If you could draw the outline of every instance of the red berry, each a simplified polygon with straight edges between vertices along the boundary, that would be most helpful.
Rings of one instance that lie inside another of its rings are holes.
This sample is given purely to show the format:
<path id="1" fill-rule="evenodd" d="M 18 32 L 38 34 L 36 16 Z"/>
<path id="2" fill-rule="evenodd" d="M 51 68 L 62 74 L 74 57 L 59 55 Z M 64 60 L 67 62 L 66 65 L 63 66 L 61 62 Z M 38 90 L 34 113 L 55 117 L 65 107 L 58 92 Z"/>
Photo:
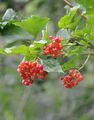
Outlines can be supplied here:
<path id="1" fill-rule="evenodd" d="M 62 45 L 59 45 L 58 48 L 60 51 L 62 49 Z"/>
<path id="2" fill-rule="evenodd" d="M 62 48 L 61 41 L 59 37 L 56 37 L 56 38 L 52 36 L 50 36 L 50 39 L 53 40 L 52 42 L 45 46 L 44 47 L 43 49 L 44 55 L 52 55 L 53 59 L 54 58 L 61 56 L 61 52 Z"/>
<path id="3" fill-rule="evenodd" d="M 84 78 L 81 74 L 79 78 L 78 76 L 78 78 L 80 81 L 84 79 Z"/>
<path id="4" fill-rule="evenodd" d="M 31 66 L 33 67 L 37 65 L 37 62 L 32 62 Z"/>
<path id="5" fill-rule="evenodd" d="M 64 76 L 61 76 L 61 80 L 64 80 Z"/>
<path id="6" fill-rule="evenodd" d="M 56 43 L 57 41 L 58 43 L 62 41 L 61 40 L 59 37 L 57 37 L 54 39 Z"/>
<path id="7" fill-rule="evenodd" d="M 44 71 L 44 75 L 47 75 L 49 73 L 46 71 Z"/>
<path id="8" fill-rule="evenodd" d="M 41 74 L 40 79 L 44 80 L 45 76 L 43 74 L 42 76 Z"/>
<path id="9" fill-rule="evenodd" d="M 74 70 L 70 70 L 69 73 L 71 76 L 74 72 Z"/>
<path id="10" fill-rule="evenodd" d="M 33 83 L 33 79 L 35 79 L 39 77 L 40 79 L 40 75 L 42 79 L 45 78 L 46 74 L 47 76 L 47 72 L 43 70 L 43 66 L 35 61 L 31 63 L 27 61 L 23 62 L 22 61 L 18 67 L 17 71 L 18 71 L 22 79 L 22 84 L 26 85 L 27 86 L 28 86 Z"/>
<path id="11" fill-rule="evenodd" d="M 77 85 L 78 85 L 78 84 L 82 79 L 83 81 L 83 77 L 79 71 L 75 70 L 70 70 L 68 75 L 64 76 L 66 77 L 62 76 L 64 77 L 60 79 L 63 80 L 64 84 L 64 87 L 67 88 L 71 88 Z"/>
<path id="12" fill-rule="evenodd" d="M 54 39 L 54 36 L 49 36 L 49 39 L 52 40 Z"/>
<path id="13" fill-rule="evenodd" d="M 69 75 L 68 74 L 65 78 L 67 79 L 65 80 L 71 80 L 73 78 Z"/>
<path id="14" fill-rule="evenodd" d="M 42 71 L 41 69 L 39 72 L 40 75 L 43 75 L 44 73 L 43 69 Z"/>
<path id="15" fill-rule="evenodd" d="M 56 54 L 52 54 L 52 57 L 55 58 L 56 58 Z"/>
<path id="16" fill-rule="evenodd" d="M 42 71 L 43 67 L 42 65 L 38 65 L 38 69 L 41 69 Z"/>
<path id="17" fill-rule="evenodd" d="M 82 75 L 79 73 L 78 73 L 74 76 L 77 78 L 78 78 Z"/>
<path id="18" fill-rule="evenodd" d="M 76 78 L 76 73 L 73 73 L 71 76 L 74 78 Z"/>
<path id="19" fill-rule="evenodd" d="M 24 86 L 28 86 L 32 83 L 24 80 L 23 79 L 22 84 L 26 85 Z"/>
<path id="20" fill-rule="evenodd" d="M 50 53 L 50 51 L 49 50 L 45 50 L 44 54 L 47 55 L 51 54 Z"/>
<path id="21" fill-rule="evenodd" d="M 58 49 L 57 48 L 53 48 L 53 52 L 56 53 L 58 52 Z"/>

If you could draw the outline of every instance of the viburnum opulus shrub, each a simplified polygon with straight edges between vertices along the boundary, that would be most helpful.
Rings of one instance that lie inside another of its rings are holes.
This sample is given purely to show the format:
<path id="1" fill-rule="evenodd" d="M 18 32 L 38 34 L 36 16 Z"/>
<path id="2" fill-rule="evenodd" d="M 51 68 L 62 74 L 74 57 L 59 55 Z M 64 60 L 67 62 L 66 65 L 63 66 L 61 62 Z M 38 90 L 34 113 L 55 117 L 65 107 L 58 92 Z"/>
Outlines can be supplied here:
<path id="1" fill-rule="evenodd" d="M 65 88 L 72 88 L 80 83 L 84 78 L 82 74 L 81 75 L 81 71 L 89 60 L 91 53 L 93 56 L 94 46 L 94 15 L 92 13 L 88 12 L 84 12 L 80 5 L 71 3 L 66 0 L 64 0 L 69 6 L 67 11 L 65 15 L 61 17 L 57 24 L 59 28 L 57 32 L 52 35 L 50 33 L 48 30 L 50 19 L 46 17 L 32 16 L 27 18 L 21 19 L 16 13 L 16 12 L 11 9 L 8 9 L 2 18 L 0 22 L 0 35 L 4 38 L 9 40 L 7 41 L 12 40 L 10 42 L 6 42 L 6 45 L 1 48 L 0 49 L 0 54 L 7 55 L 21 55 L 23 56 L 23 60 L 19 63 L 17 70 L 21 78 L 22 83 L 26 86 L 28 86 L 34 83 L 38 80 L 42 81 L 43 80 L 47 80 L 47 76 L 52 73 L 56 74 L 59 73 L 58 79 L 62 81 Z"/>
<path id="2" fill-rule="evenodd" d="M 37 79 L 38 78 L 44 80 L 42 79 L 46 79 L 45 78 L 48 73 L 48 72 L 43 69 L 43 65 L 40 64 L 36 61 L 32 62 L 24 61 L 25 62 L 21 62 L 18 67 L 17 71 L 18 71 L 20 75 L 22 80 L 22 84 L 26 85 L 27 86 L 28 86 L 33 83 L 33 81 Z M 46 56 L 51 55 L 53 59 L 56 59 L 56 57 L 60 57 L 62 54 L 61 49 L 62 51 L 63 46 L 62 48 L 61 42 L 61 38 L 59 37 L 50 36 L 49 38 L 51 41 L 51 42 L 43 47 L 43 55 Z M 79 71 L 75 70 L 70 70 L 68 75 L 64 76 L 66 77 L 61 77 L 61 80 L 63 80 L 64 86 L 66 88 L 71 88 L 75 86 L 82 80 L 83 80 L 83 76 L 81 75 Z"/>

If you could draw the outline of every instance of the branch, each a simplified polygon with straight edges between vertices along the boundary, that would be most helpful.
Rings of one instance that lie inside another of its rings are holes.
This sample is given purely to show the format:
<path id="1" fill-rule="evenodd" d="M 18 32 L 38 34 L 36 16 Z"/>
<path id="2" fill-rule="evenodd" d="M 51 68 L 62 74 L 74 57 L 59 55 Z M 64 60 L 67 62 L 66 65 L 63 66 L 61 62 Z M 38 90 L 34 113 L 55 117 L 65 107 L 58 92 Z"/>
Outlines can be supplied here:
<path id="1" fill-rule="evenodd" d="M 90 57 L 91 53 L 89 53 L 85 61 L 81 67 L 80 66 L 79 71 L 83 68 L 84 68 L 84 67 L 88 61 Z"/>
<path id="2" fill-rule="evenodd" d="M 68 0 L 64 0 L 65 4 L 69 5 L 70 7 L 74 7 L 73 6 Z"/>
<path id="3" fill-rule="evenodd" d="M 64 0 L 65 4 L 69 5 L 70 7 L 74 7 L 68 0 Z M 88 17 L 84 15 L 81 15 L 81 14 L 79 10 L 78 13 L 79 16 L 80 14 L 82 17 L 83 18 L 86 20 L 88 19 Z"/>

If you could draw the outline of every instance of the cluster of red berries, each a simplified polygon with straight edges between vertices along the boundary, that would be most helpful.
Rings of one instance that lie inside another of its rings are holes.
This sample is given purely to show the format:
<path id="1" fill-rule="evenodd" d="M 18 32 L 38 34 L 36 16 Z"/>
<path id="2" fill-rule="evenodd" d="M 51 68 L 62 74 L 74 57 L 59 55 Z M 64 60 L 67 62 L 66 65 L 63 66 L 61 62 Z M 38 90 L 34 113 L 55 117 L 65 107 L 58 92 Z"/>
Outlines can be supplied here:
<path id="1" fill-rule="evenodd" d="M 49 39 L 53 41 L 45 46 L 44 47 L 43 51 L 44 49 L 44 55 L 52 55 L 53 59 L 54 58 L 61 56 L 61 52 L 62 48 L 61 41 L 60 37 L 58 37 L 50 36 Z"/>
<path id="2" fill-rule="evenodd" d="M 83 77 L 79 71 L 75 70 L 70 70 L 68 75 L 64 76 L 66 77 L 62 76 L 61 79 L 61 81 L 62 79 L 64 83 L 64 87 L 67 88 L 71 88 L 77 85 L 78 85 L 78 84 L 82 79 L 83 81 Z"/>
<path id="3" fill-rule="evenodd" d="M 25 61 L 23 62 L 21 62 L 18 67 L 17 71 L 18 71 L 22 79 L 22 84 L 23 84 L 27 86 L 28 86 L 33 83 L 33 80 L 38 78 L 42 79 L 46 78 L 45 77 L 48 73 L 47 72 L 43 70 L 43 66 L 37 62 L 36 61 L 31 63 L 32 62 Z"/>

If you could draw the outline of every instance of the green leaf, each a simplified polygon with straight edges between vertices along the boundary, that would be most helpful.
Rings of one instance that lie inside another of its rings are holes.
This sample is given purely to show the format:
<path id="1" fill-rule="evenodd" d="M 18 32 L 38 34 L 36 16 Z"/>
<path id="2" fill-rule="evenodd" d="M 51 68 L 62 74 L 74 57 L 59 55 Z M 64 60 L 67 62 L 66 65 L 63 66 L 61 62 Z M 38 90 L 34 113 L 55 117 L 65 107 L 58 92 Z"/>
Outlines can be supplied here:
<path id="1" fill-rule="evenodd" d="M 75 18 L 74 21 L 73 20 L 69 26 L 69 28 L 74 29 L 78 26 L 81 19 L 81 16 L 79 16 Z"/>
<path id="2" fill-rule="evenodd" d="M 66 15 L 63 17 L 62 17 L 58 23 L 59 28 L 67 28 L 71 21 L 71 20 L 70 16 Z"/>
<path id="3" fill-rule="evenodd" d="M 38 51 L 29 51 L 28 54 L 25 55 L 25 60 L 29 60 L 27 61 L 31 60 L 34 60 L 38 57 L 39 53 Z"/>
<path id="4" fill-rule="evenodd" d="M 74 69 L 75 68 L 78 69 L 80 64 L 82 63 L 82 60 L 83 60 L 84 56 L 80 53 L 83 52 L 83 50 L 82 50 L 83 48 L 82 49 L 78 47 L 79 51 L 74 51 L 74 53 L 72 53 L 70 57 L 67 58 L 67 60 L 63 63 L 62 68 L 64 71 L 67 71 L 71 69 Z M 78 54 L 76 54 L 78 52 Z M 84 51 L 86 51 L 84 50 Z M 81 50 L 80 49 L 81 49 Z"/>
<path id="5" fill-rule="evenodd" d="M 89 33 L 90 33 L 93 28 L 94 31 L 94 16 L 90 16 L 92 17 L 89 17 L 87 21 L 86 28 L 88 29 Z"/>
<path id="6" fill-rule="evenodd" d="M 29 47 L 25 46 L 26 45 L 22 45 L 18 47 L 7 48 L 3 51 L 7 54 L 5 55 L 16 55 L 14 54 L 26 55 L 29 51 Z"/>
<path id="7" fill-rule="evenodd" d="M 0 29 L 3 29 L 8 23 L 8 21 L 7 21 L 2 22 L 1 20 L 0 25 Z"/>
<path id="8" fill-rule="evenodd" d="M 36 51 L 36 49 L 39 53 L 41 51 L 38 51 L 42 49 L 42 47 L 48 42 L 45 40 L 41 40 L 39 41 L 34 41 L 33 44 L 30 45 L 29 50 L 32 51 Z"/>
<path id="9" fill-rule="evenodd" d="M 76 37 L 75 36 L 81 37 L 81 41 L 82 39 L 86 39 L 87 36 L 90 35 L 90 31 L 91 31 L 90 27 L 85 26 L 84 28 L 80 29 L 74 31 L 72 36 Z"/>
<path id="10" fill-rule="evenodd" d="M 86 26 L 87 21 L 85 19 L 81 19 L 79 25 L 78 25 L 76 30 L 81 30 L 85 28 Z"/>
<path id="11" fill-rule="evenodd" d="M 58 24 L 59 28 L 69 28 L 69 26 L 71 23 L 73 19 L 76 14 L 77 10 L 78 10 L 79 6 L 75 6 L 77 7 L 71 8 L 71 10 L 68 14 L 68 15 L 63 16 L 59 21 Z"/>
<path id="12" fill-rule="evenodd" d="M 75 46 L 72 50 L 70 49 L 67 53 L 68 56 L 77 55 L 81 55 L 79 54 L 85 53 L 83 52 L 87 50 L 86 49 L 88 45 L 89 44 L 85 44 L 82 46 Z"/>
<path id="13" fill-rule="evenodd" d="M 82 41 L 81 39 L 80 44 L 84 45 L 84 47 L 87 47 L 89 45 L 88 42 L 87 42 L 83 40 Z M 83 49 L 83 51 L 84 51 L 84 50 Z"/>
<path id="14" fill-rule="evenodd" d="M 41 63 L 43 64 L 44 70 L 46 70 L 48 72 L 57 72 L 62 73 L 63 72 L 61 66 L 57 60 L 55 59 L 50 58 L 48 59 L 42 59 Z"/>
<path id="15" fill-rule="evenodd" d="M 70 69 L 77 67 L 76 66 L 75 60 L 71 59 L 72 60 L 69 60 L 62 65 L 62 69 L 65 71 L 69 70 Z"/>
<path id="16" fill-rule="evenodd" d="M 86 8 L 87 14 L 87 15 L 91 15 L 89 14 L 93 15 L 94 11 L 94 0 L 74 0 L 81 5 L 85 8 Z"/>
<path id="17" fill-rule="evenodd" d="M 17 47 L 13 47 L 2 49 L 0 49 L 0 53 L 2 54 L 9 55 L 15 55 L 19 54 L 20 55 L 24 55 L 26 60 L 33 60 L 37 57 L 41 55 L 42 55 L 42 49 L 45 43 L 47 43 L 47 41 L 45 40 L 39 40 L 41 41 L 37 41 L 33 42 L 33 44 L 29 46 L 21 45 Z"/>
<path id="18" fill-rule="evenodd" d="M 29 47 L 29 51 L 27 55 L 25 57 L 26 60 L 33 60 L 42 55 L 42 50 L 43 46 L 48 42 L 45 40 L 41 40 L 39 41 L 34 41 L 33 44 L 32 43 Z"/>
<path id="19" fill-rule="evenodd" d="M 6 39 L 6 42 L 12 42 L 18 40 L 32 40 L 33 38 L 33 36 L 29 33 L 17 26 L 10 24 L 11 25 L 7 25 L 1 32 L 1 36 L 2 36 L 5 41 Z"/>
<path id="20" fill-rule="evenodd" d="M 29 47 L 29 54 L 26 55 L 25 59 L 28 60 L 32 60 L 36 58 L 37 57 L 42 55 L 42 50 L 43 46 L 48 42 L 45 40 L 41 40 L 39 41 L 34 41 L 33 44 L 32 43 Z"/>
<path id="21" fill-rule="evenodd" d="M 33 16 L 29 18 L 21 21 L 22 22 L 15 22 L 14 24 L 20 27 L 25 30 L 31 34 L 36 37 L 41 31 L 46 24 L 47 24 L 49 19 L 47 18 L 42 18 L 37 16 Z"/>

